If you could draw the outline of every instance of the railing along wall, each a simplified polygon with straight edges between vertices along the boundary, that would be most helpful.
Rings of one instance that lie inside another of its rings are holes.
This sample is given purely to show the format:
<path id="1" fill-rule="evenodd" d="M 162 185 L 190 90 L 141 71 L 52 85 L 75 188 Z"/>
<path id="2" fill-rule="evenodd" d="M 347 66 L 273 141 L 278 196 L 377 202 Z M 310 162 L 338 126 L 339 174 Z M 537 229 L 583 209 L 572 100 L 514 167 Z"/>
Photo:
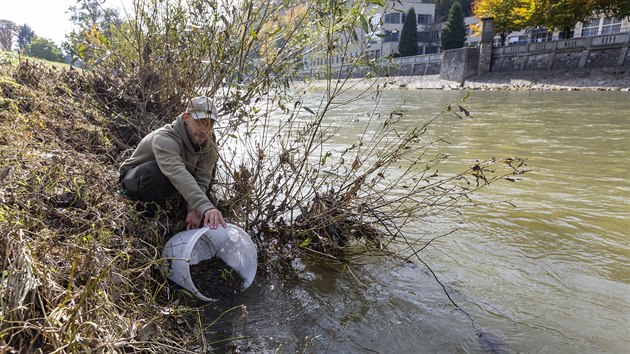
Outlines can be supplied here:
<path id="1" fill-rule="evenodd" d="M 619 33 L 527 44 L 523 45 L 493 48 L 489 57 L 491 72 L 532 71 L 563 69 L 618 67 L 630 68 L 630 32 Z M 376 70 L 367 66 L 355 68 L 350 72 L 350 67 L 341 63 L 332 65 L 332 72 L 342 78 L 350 77 L 357 78 L 372 75 L 407 76 L 438 75 L 449 80 L 462 81 L 474 74 L 474 65 L 480 65 L 480 55 L 475 56 L 468 53 L 460 61 L 448 60 L 452 55 L 445 57 L 443 53 L 394 58 L 389 60 L 382 60 Z M 301 69 L 300 74 L 304 77 L 319 77 L 324 71 L 324 66 L 310 66 Z M 484 72 L 478 71 L 481 75 L 489 70 L 486 61 Z M 469 51 L 473 48 L 462 48 L 454 51 Z"/>
<path id="2" fill-rule="evenodd" d="M 392 58 L 391 61 L 383 59 L 377 68 L 378 72 L 374 72 L 372 68 L 365 66 L 354 68 L 352 72 L 348 72 L 350 68 L 348 65 L 340 64 L 335 64 L 331 66 L 332 72 L 338 75 L 342 78 L 351 77 L 355 78 L 364 77 L 371 73 L 382 75 L 399 76 L 435 75 L 440 74 L 443 52 L 436 54 L 430 54 L 404 57 Z M 308 66 L 300 70 L 300 75 L 306 77 L 316 77 L 324 72 L 323 66 Z"/>
<path id="3" fill-rule="evenodd" d="M 429 75 L 436 75 L 440 73 L 443 55 L 443 53 L 439 53 L 437 54 L 430 54 L 396 58 L 392 59 L 393 67 L 390 68 L 390 75 L 395 76 Z"/>
<path id="4" fill-rule="evenodd" d="M 584 37 L 562 40 L 527 44 L 523 45 L 494 48 L 492 52 L 491 71 L 498 72 L 503 72 L 523 70 L 538 70 L 561 69 L 616 67 L 630 67 L 630 61 L 628 49 L 630 45 L 630 32 L 623 32 L 590 37 Z"/>

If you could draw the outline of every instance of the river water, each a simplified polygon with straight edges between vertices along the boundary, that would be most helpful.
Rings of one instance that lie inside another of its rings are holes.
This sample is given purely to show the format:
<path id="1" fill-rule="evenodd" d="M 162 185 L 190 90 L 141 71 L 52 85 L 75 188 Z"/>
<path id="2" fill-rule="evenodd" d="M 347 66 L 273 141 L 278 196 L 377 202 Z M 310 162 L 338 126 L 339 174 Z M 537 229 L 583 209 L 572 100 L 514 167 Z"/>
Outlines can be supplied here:
<path id="1" fill-rule="evenodd" d="M 501 182 L 479 192 L 479 199 L 510 202 L 464 209 L 460 216 L 421 221 L 408 237 L 432 236 L 457 228 L 455 233 L 436 241 L 420 255 L 438 277 L 459 309 L 450 302 L 442 287 L 421 263 L 411 264 L 366 258 L 363 264 L 340 274 L 308 260 L 294 264 L 300 275 L 290 278 L 259 274 L 253 285 L 231 303 L 247 305 L 247 317 L 233 312 L 217 331 L 211 328 L 208 341 L 228 338 L 242 350 L 254 352 L 407 353 L 630 353 L 630 164 L 630 94 L 626 92 L 508 91 L 475 91 L 463 104 L 475 117 L 471 119 L 441 119 L 431 129 L 431 134 L 446 137 L 451 144 L 439 150 L 450 155 L 445 170 L 472 165 L 476 159 L 510 156 L 526 157 L 529 170 L 518 182 Z M 403 126 L 422 123 L 465 95 L 462 91 L 415 91 L 397 90 L 384 92 L 380 110 L 403 112 Z M 371 108 L 369 103 L 359 100 L 333 112 L 333 119 L 361 122 Z M 221 348 L 226 342 L 215 342 L 212 347 Z M 345 141 L 341 130 L 338 142 Z"/>

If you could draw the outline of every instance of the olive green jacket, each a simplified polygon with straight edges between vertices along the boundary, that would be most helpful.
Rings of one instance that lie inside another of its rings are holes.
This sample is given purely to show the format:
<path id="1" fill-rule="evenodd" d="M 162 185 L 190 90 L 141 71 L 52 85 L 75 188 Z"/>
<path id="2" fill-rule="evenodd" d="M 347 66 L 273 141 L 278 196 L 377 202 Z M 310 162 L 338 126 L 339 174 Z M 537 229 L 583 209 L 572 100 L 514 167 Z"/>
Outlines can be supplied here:
<path id="1" fill-rule="evenodd" d="M 132 168 L 148 161 L 155 160 L 161 171 L 171 182 L 188 203 L 188 208 L 197 210 L 202 214 L 209 209 L 215 208 L 206 195 L 206 193 L 212 178 L 212 172 L 218 160 L 218 151 L 215 143 L 211 138 L 200 146 L 199 151 L 195 151 L 185 128 L 183 116 L 181 115 L 171 123 L 150 133 L 141 140 L 131 157 L 124 161 L 120 168 L 121 175 Z"/>

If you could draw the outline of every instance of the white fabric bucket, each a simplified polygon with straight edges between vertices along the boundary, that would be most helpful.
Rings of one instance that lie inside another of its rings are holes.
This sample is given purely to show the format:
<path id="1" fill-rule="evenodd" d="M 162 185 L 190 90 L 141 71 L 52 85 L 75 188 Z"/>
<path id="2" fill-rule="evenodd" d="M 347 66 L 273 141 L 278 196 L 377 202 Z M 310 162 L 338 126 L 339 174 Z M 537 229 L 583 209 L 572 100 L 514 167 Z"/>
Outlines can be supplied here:
<path id="1" fill-rule="evenodd" d="M 214 257 L 219 257 L 229 266 L 239 273 L 244 280 L 243 285 L 244 289 L 250 286 L 254 280 L 257 268 L 257 252 L 256 247 L 247 233 L 237 226 L 228 223 L 226 228 L 219 226 L 214 230 L 207 227 L 191 230 L 183 231 L 173 236 L 166 244 L 163 249 L 162 256 L 166 261 L 165 268 L 168 278 L 189 291 L 203 301 L 216 301 L 205 296 L 197 289 L 190 276 L 190 266 Z"/>

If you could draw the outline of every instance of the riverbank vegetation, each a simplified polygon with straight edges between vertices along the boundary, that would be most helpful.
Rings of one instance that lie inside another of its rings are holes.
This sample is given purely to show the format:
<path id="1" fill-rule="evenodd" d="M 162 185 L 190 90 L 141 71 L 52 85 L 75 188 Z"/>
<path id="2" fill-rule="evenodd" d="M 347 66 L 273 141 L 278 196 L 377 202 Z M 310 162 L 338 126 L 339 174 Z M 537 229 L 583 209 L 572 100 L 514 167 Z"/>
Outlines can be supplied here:
<path id="1" fill-rule="evenodd" d="M 290 2 L 241 1 L 237 4 L 197 0 L 187 2 L 146 0 L 134 2 L 133 14 L 124 20 L 85 22 L 72 47 L 89 69 L 54 69 L 29 60 L 0 64 L 0 179 L 3 184 L 0 213 L 0 260 L 2 264 L 0 346 L 3 350 L 57 352 L 161 352 L 212 351 L 213 343 L 206 343 L 200 310 L 185 292 L 170 286 L 161 273 L 161 248 L 166 238 L 182 229 L 181 216 L 168 212 L 146 221 L 131 203 L 116 194 L 117 169 L 143 135 L 169 121 L 184 109 L 186 99 L 198 94 L 212 95 L 219 102 L 221 123 L 217 132 L 222 158 L 215 188 L 218 204 L 230 222 L 243 226 L 258 246 L 262 270 L 272 271 L 305 254 L 315 254 L 330 262 L 350 267 L 353 254 L 369 252 L 420 261 L 420 253 L 432 240 L 408 240 L 404 231 L 413 221 L 433 214 L 458 213 L 464 205 L 474 204 L 473 192 L 496 181 L 512 179 L 526 171 L 521 158 L 494 158 L 463 167 L 459 173 L 439 174 L 434 167 L 448 157 L 431 151 L 444 140 L 426 135 L 436 119 L 472 120 L 463 102 L 454 102 L 433 118 L 410 128 L 399 128 L 403 112 L 380 112 L 381 84 L 358 92 L 331 70 L 333 56 L 346 51 L 356 27 L 371 30 L 364 4 L 332 1 Z M 306 50 L 330 63 L 325 88 L 315 101 L 290 85 Z M 330 119 L 330 112 L 358 99 L 369 101 L 359 135 L 344 138 L 345 149 L 332 149 L 329 141 L 340 134 L 351 124 Z M 98 14 L 101 3 L 86 0 L 78 10 Z M 345 57 L 348 63 L 374 65 L 369 57 Z"/>

